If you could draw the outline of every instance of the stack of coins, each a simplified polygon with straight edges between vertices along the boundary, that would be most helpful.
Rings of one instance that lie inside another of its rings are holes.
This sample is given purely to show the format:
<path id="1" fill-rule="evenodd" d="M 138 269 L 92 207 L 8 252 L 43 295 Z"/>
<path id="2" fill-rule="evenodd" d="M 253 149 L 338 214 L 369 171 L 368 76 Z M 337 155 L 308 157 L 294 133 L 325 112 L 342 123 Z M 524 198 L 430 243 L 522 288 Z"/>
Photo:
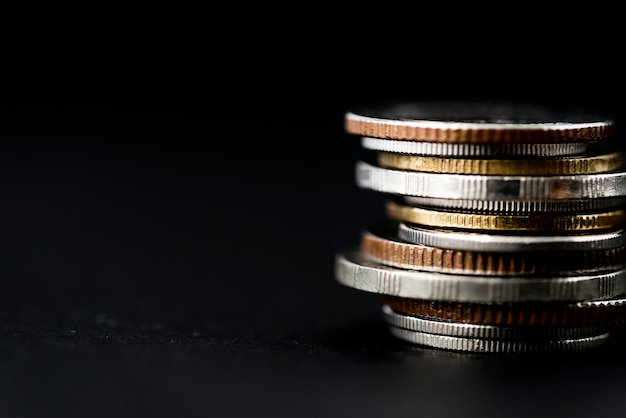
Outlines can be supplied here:
<path id="1" fill-rule="evenodd" d="M 402 340 L 428 347 L 469 352 L 530 352 L 576 350 L 597 347 L 605 343 L 614 330 L 624 324 L 626 316 L 626 249 L 625 221 L 626 177 L 622 152 L 617 143 L 613 118 L 586 110 L 530 104 L 457 101 L 427 101 L 387 105 L 345 113 L 346 132 L 360 136 L 364 157 L 356 164 L 356 185 L 386 195 L 385 214 L 363 231 L 359 244 L 338 253 L 334 264 L 337 282 L 356 289 L 381 294 L 382 314 L 392 334 Z"/>

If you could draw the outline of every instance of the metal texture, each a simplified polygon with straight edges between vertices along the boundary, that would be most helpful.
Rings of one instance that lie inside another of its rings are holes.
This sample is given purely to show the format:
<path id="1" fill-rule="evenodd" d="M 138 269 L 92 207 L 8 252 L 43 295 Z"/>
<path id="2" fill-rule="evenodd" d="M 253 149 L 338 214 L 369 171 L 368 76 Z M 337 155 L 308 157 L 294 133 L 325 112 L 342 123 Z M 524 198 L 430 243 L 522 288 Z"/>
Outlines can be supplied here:
<path id="1" fill-rule="evenodd" d="M 604 333 L 589 337 L 566 339 L 542 340 L 536 341 L 532 340 L 488 339 L 455 337 L 421 332 L 390 326 L 389 330 L 392 335 L 404 341 L 423 346 L 440 349 L 467 352 L 492 353 L 500 353 L 504 354 L 579 351 L 579 350 L 597 348 L 605 344 L 609 337 L 609 333 Z"/>
<path id="2" fill-rule="evenodd" d="M 613 137 L 615 133 L 614 122 L 611 116 L 588 110 L 562 107 L 557 108 L 534 104 L 506 103 L 471 101 L 431 101 L 399 103 L 355 110 L 345 113 L 345 128 L 346 132 L 363 136 L 388 139 L 451 143 L 486 144 L 592 142 L 604 140 Z"/>
<path id="3" fill-rule="evenodd" d="M 525 326 L 596 326 L 626 324 L 626 298 L 622 295 L 612 298 L 576 302 L 572 303 L 548 302 L 502 303 L 472 303 L 427 299 L 398 297 L 390 295 L 381 295 L 381 302 L 395 311 L 407 315 L 424 317 L 461 323 L 490 325 Z"/>
<path id="4" fill-rule="evenodd" d="M 455 210 L 469 211 L 477 213 L 484 213 L 518 215 L 529 215 L 544 212 L 558 213 L 587 212 L 600 211 L 610 209 L 616 209 L 625 205 L 626 199 L 618 197 L 614 198 L 571 200 L 538 200 L 500 201 L 478 200 L 451 199 L 441 198 L 429 198 L 413 196 L 403 196 L 399 197 L 408 205 Z"/>
<path id="5" fill-rule="evenodd" d="M 382 309 L 383 319 L 391 326 L 425 333 L 467 338 L 496 339 L 534 340 L 582 338 L 601 334 L 607 331 L 606 326 L 545 326 L 523 325 L 516 326 L 496 325 L 488 325 L 464 323 L 419 316 L 408 315 L 396 312 L 389 305 L 383 304 Z"/>
<path id="6" fill-rule="evenodd" d="M 495 303 L 541 301 L 563 301 L 576 302 L 580 301 L 612 298 L 626 292 L 626 270 L 618 270 L 599 274 L 561 277 L 502 277 L 448 274 L 399 269 L 373 262 L 365 257 L 356 249 L 338 253 L 335 259 L 335 276 L 338 282 L 346 286 L 368 292 L 409 298 L 443 300 L 462 302 Z"/>
<path id="7" fill-rule="evenodd" d="M 530 252 L 464 251 L 409 243 L 400 239 L 397 234 L 397 224 L 378 224 L 371 227 L 361 233 L 360 251 L 363 255 L 375 262 L 399 268 L 446 273 L 504 276 L 549 275 L 562 276 L 594 273 L 626 267 L 626 245 L 612 249 L 570 252 L 558 251 L 551 252 L 539 251 Z"/>
<path id="8" fill-rule="evenodd" d="M 361 137 L 361 146 L 365 149 L 376 151 L 390 152 L 402 154 L 459 157 L 488 157 L 517 156 L 550 157 L 582 154 L 589 149 L 589 144 L 584 142 L 573 143 L 537 144 L 461 144 L 450 143 L 394 140 L 368 137 Z"/>
<path id="9" fill-rule="evenodd" d="M 626 220 L 626 212 L 621 209 L 598 213 L 566 214 L 539 213 L 531 215 L 509 215 L 464 213 L 404 205 L 389 200 L 386 204 L 386 215 L 391 219 L 421 226 L 445 228 L 456 228 L 465 230 L 502 231 L 589 231 L 611 229 L 622 226 Z"/>
<path id="10" fill-rule="evenodd" d="M 585 251 L 614 249 L 626 245 L 626 235 L 624 229 L 620 228 L 610 231 L 573 234 L 510 234 L 471 232 L 451 230 L 431 229 L 407 224 L 401 221 L 398 225 L 398 234 L 399 238 L 411 243 L 449 249 L 469 251 L 510 252 L 539 251 Z"/>
<path id="11" fill-rule="evenodd" d="M 384 168 L 362 161 L 356 163 L 355 177 L 356 183 L 359 187 L 390 194 L 450 199 L 507 201 L 512 200 L 523 201 L 600 199 L 626 196 L 626 172 L 622 171 L 607 173 L 553 176 L 493 176 L 450 174 L 416 172 Z"/>
<path id="12" fill-rule="evenodd" d="M 520 158 L 512 159 L 490 158 L 454 158 L 435 156 L 409 155 L 386 152 L 377 152 L 377 162 L 379 166 L 392 169 L 436 173 L 465 174 L 493 175 L 561 175 L 604 173 L 619 169 L 623 163 L 622 152 L 616 152 L 594 155 L 586 155 L 544 158 Z"/>

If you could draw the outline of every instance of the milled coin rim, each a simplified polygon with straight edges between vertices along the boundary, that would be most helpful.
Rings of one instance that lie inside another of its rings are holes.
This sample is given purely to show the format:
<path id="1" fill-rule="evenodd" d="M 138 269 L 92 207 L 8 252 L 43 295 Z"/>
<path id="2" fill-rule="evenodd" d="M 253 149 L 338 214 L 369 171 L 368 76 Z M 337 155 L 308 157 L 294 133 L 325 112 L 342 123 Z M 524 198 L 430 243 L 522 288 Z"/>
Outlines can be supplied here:
<path id="1" fill-rule="evenodd" d="M 411 243 L 443 248 L 468 251 L 492 251 L 501 252 L 524 251 L 581 251 L 613 249 L 626 244 L 626 232 L 622 227 L 611 231 L 577 234 L 549 234 L 539 235 L 483 233 L 479 232 L 435 229 L 426 228 L 399 222 L 398 227 L 398 234 L 399 238 Z"/>
<path id="2" fill-rule="evenodd" d="M 348 287 L 368 292 L 410 298 L 465 302 L 494 303 L 536 301 L 563 301 L 574 302 L 599 299 L 608 299 L 626 293 L 626 269 L 622 269 L 598 274 L 561 277 L 500 277 L 473 275 L 450 274 L 399 269 L 373 262 L 362 255 L 358 249 L 353 248 L 338 253 L 335 258 L 335 277 L 338 282 Z"/>
<path id="3" fill-rule="evenodd" d="M 612 116 L 580 108 L 547 106 L 530 103 L 508 103 L 487 101 L 447 100 L 428 100 L 412 102 L 386 103 L 357 110 L 347 111 L 344 115 L 344 128 L 346 132 L 363 136 L 387 139 L 457 143 L 490 144 L 529 143 L 589 142 L 597 142 L 613 137 L 615 133 L 615 123 Z"/>
<path id="4" fill-rule="evenodd" d="M 404 341 L 427 347 L 454 351 L 488 353 L 495 353 L 512 354 L 554 352 L 579 351 L 585 349 L 597 348 L 603 345 L 608 341 L 610 335 L 607 331 L 597 335 L 580 338 L 564 339 L 557 339 L 542 341 L 511 340 L 467 338 L 433 334 L 389 326 L 388 329 L 393 336 Z"/>
<path id="5" fill-rule="evenodd" d="M 494 176 L 418 172 L 383 168 L 364 161 L 358 161 L 355 166 L 355 180 L 358 187 L 380 192 L 405 196 L 413 196 L 452 199 L 508 201 L 525 200 L 573 200 L 620 197 L 626 196 L 626 171 L 603 173 L 551 176 Z"/>
<path id="6" fill-rule="evenodd" d="M 390 224 L 383 225 L 379 223 L 362 231 L 359 249 L 364 256 L 376 262 L 394 267 L 413 270 L 463 274 L 475 274 L 493 276 L 526 276 L 547 274 L 561 276 L 593 273 L 626 267 L 626 245 L 612 249 L 573 252 L 567 256 L 563 251 L 552 252 L 538 251 L 515 252 L 489 251 L 467 251 L 410 243 L 397 237 L 397 228 Z"/>
<path id="7" fill-rule="evenodd" d="M 411 155 L 445 156 L 452 157 L 465 157 L 510 156 L 548 157 L 565 156 L 572 156 L 584 153 L 589 150 L 589 143 L 583 142 L 561 143 L 509 144 L 461 144 L 438 142 L 408 141 L 368 137 L 361 137 L 361 146 L 365 149 L 376 151 L 390 152 Z"/>
<path id="8" fill-rule="evenodd" d="M 422 206 L 442 209 L 471 211 L 478 213 L 483 213 L 517 215 L 537 214 L 542 212 L 561 213 L 595 211 L 611 209 L 615 209 L 626 204 L 626 199 L 621 197 L 594 199 L 566 200 L 522 200 L 512 201 L 451 199 L 441 198 L 432 198 L 416 196 L 399 196 L 407 205 L 416 206 Z"/>
<path id="9" fill-rule="evenodd" d="M 541 175 L 570 175 L 604 173 L 614 171 L 622 167 L 624 162 L 622 152 L 618 151 L 570 156 L 562 156 L 546 158 L 468 158 L 415 155 L 411 155 L 380 151 L 376 153 L 378 166 L 391 169 L 435 173 L 482 175 L 524 175 L 528 176 Z"/>
<path id="10" fill-rule="evenodd" d="M 381 309 L 384 320 L 391 326 L 425 333 L 466 338 L 523 340 L 538 339 L 565 339 L 582 338 L 601 334 L 607 331 L 605 326 L 547 326 L 523 325 L 515 326 L 474 324 L 414 315 L 409 315 L 394 311 L 389 305 L 383 304 Z"/>
<path id="11" fill-rule="evenodd" d="M 614 121 L 608 118 L 594 122 L 556 122 L 534 123 L 487 123 L 423 120 L 413 120 L 369 117 L 350 111 L 345 113 L 345 118 L 348 122 L 352 122 L 384 126 L 393 127 L 399 127 L 420 128 L 425 130 L 452 131 L 477 131 L 486 133 L 489 131 L 527 131 L 540 133 L 547 131 L 565 132 L 578 131 L 581 140 L 589 138 L 587 130 L 594 130 L 597 128 L 606 128 L 614 126 Z M 354 129 L 354 125 L 348 125 L 352 128 L 349 133 L 368 135 L 364 133 Z M 387 139 L 391 139 L 394 137 L 383 136 L 385 137 L 373 136 L 376 138 Z"/>
<path id="12" fill-rule="evenodd" d="M 626 220 L 626 212 L 622 209 L 616 209 L 605 212 L 560 214 L 540 213 L 521 215 L 468 213 L 400 204 L 391 199 L 385 203 L 385 214 L 391 219 L 409 224 L 434 228 L 452 228 L 464 230 L 503 231 L 524 231 L 563 232 L 592 231 L 614 229 L 623 225 Z"/>
<path id="13" fill-rule="evenodd" d="M 626 324 L 626 295 L 620 295 L 613 298 L 590 300 L 573 303 L 565 302 L 540 302 L 486 303 L 461 302 L 414 298 L 406 298 L 390 295 L 381 295 L 381 302 L 395 311 L 404 315 L 426 317 L 439 320 L 479 325 L 512 326 L 609 326 Z"/>

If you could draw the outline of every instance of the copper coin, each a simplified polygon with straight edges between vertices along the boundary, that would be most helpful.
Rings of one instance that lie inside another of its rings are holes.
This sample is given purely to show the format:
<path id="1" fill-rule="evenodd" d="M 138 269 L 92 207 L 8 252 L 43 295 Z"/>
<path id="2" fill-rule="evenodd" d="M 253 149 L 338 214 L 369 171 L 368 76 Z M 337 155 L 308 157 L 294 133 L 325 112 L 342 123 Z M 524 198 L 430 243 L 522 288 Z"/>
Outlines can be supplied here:
<path id="1" fill-rule="evenodd" d="M 616 269 L 626 265 L 626 245 L 611 249 L 580 251 L 571 251 L 566 254 L 556 251 L 495 252 L 479 251 L 466 251 L 442 248 L 410 243 L 402 240 L 397 235 L 397 224 L 390 222 L 379 222 L 363 232 L 361 236 L 361 252 L 379 263 L 401 268 L 452 273 L 491 275 L 530 275 L 534 274 L 549 275 L 563 275 L 587 273 Z"/>
<path id="2" fill-rule="evenodd" d="M 618 298 L 574 303 L 542 302 L 507 303 L 467 303 L 405 298 L 387 295 L 381 295 L 382 303 L 387 305 L 395 311 L 407 315 L 420 316 L 473 324 L 498 325 L 527 325 L 550 326 L 592 326 L 621 324 L 626 323 L 626 298 L 622 297 Z"/>
<path id="3" fill-rule="evenodd" d="M 345 129 L 348 133 L 375 138 L 467 144 L 559 143 L 588 142 L 596 142 L 608 139 L 615 135 L 614 121 L 611 116 L 591 109 L 549 106 L 531 103 L 514 103 L 453 100 L 432 100 L 389 104 L 382 104 L 345 113 Z"/>

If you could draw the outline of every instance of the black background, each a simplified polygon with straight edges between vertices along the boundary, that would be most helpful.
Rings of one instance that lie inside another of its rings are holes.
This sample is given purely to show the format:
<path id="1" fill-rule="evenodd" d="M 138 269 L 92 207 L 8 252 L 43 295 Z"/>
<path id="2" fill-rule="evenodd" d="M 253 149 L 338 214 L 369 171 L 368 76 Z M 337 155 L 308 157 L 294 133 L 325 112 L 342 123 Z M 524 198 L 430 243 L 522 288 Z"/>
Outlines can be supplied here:
<path id="1" fill-rule="evenodd" d="M 409 17 L 396 27 L 397 10 L 375 17 L 343 16 L 332 10 L 257 21 L 249 9 L 243 22 L 224 11 L 191 20 L 192 12 L 139 27 L 132 37 L 119 36 L 119 21 L 99 24 L 93 37 L 83 38 L 90 19 L 72 31 L 62 24 L 11 46 L 0 91 L 1 252 L 0 275 L 0 417 L 80 416 L 390 416 L 425 415 L 453 416 L 548 415 L 552 416 L 623 415 L 626 362 L 620 337 L 598 351 L 542 356 L 494 356 L 457 354 L 409 346 L 390 338 L 382 321 L 377 296 L 337 285 L 332 273 L 335 252 L 357 243 L 361 229 L 382 215 L 382 196 L 356 188 L 353 168 L 361 153 L 359 139 L 343 132 L 344 113 L 365 103 L 432 98 L 487 98 L 594 106 L 614 114 L 622 140 L 624 85 L 619 64 L 623 55 L 611 11 L 574 17 L 556 26 L 557 16 L 511 22 L 508 14 L 460 27 L 453 21 L 424 26 Z"/>

